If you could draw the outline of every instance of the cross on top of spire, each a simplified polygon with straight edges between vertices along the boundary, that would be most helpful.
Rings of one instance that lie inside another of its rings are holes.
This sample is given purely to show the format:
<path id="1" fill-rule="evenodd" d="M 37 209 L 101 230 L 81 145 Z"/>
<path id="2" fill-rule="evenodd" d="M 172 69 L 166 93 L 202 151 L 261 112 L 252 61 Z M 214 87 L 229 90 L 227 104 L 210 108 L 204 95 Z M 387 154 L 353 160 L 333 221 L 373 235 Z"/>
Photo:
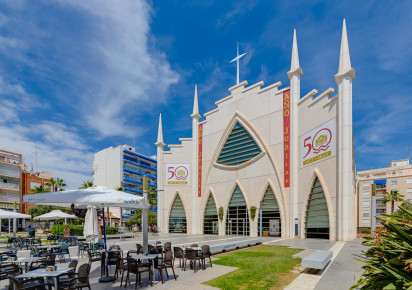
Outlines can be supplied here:
<path id="1" fill-rule="evenodd" d="M 229 63 L 233 63 L 232 62 L 236 61 L 237 65 L 237 83 L 235 84 L 239 84 L 240 83 L 239 78 L 240 80 L 239 73 L 239 59 L 243 57 L 245 54 L 246 56 L 246 52 L 240 55 L 239 54 L 239 43 L 237 43 L 237 55 L 234 59 L 229 62 Z"/>

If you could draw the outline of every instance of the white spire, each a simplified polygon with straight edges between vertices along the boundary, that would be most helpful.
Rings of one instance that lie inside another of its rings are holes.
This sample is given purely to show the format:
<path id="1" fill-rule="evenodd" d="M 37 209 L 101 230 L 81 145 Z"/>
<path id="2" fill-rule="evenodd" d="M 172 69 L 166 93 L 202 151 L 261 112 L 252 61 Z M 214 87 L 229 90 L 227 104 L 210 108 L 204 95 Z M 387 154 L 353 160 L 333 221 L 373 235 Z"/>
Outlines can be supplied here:
<path id="1" fill-rule="evenodd" d="M 293 42 L 292 48 L 291 67 L 290 71 L 287 73 L 289 78 L 294 74 L 296 73 L 300 74 L 301 77 L 302 73 L 302 69 L 300 68 L 299 61 L 298 49 L 297 44 L 296 29 L 294 29 Z"/>
<path id="2" fill-rule="evenodd" d="M 344 18 L 343 23 L 340 52 L 339 65 L 338 73 L 339 74 L 335 75 L 335 80 L 337 84 L 339 79 L 339 78 L 344 75 L 348 74 L 354 78 L 355 76 L 353 68 L 351 66 L 350 56 L 346 25 L 346 21 Z"/>
<path id="3" fill-rule="evenodd" d="M 154 144 L 157 146 L 163 146 L 164 148 L 165 144 L 163 141 L 162 121 L 162 117 L 160 112 L 159 117 L 158 133 L 157 142 Z"/>
<path id="4" fill-rule="evenodd" d="M 195 117 L 199 119 L 201 118 L 201 117 L 200 113 L 199 115 L 198 102 L 197 85 L 195 85 L 195 93 L 194 97 L 193 112 L 190 116 L 191 118 L 195 118 Z"/>

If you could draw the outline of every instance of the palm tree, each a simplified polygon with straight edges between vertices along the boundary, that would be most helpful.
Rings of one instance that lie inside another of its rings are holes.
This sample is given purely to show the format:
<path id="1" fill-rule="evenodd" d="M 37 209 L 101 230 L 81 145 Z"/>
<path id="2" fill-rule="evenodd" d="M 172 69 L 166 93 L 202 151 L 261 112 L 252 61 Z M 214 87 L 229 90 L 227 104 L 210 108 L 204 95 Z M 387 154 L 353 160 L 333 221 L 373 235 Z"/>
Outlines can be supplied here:
<path id="1" fill-rule="evenodd" d="M 66 187 L 66 183 L 65 185 L 64 180 L 58 177 L 56 179 L 52 178 L 51 178 L 49 182 L 45 183 L 45 185 L 49 187 L 51 191 L 55 192 L 58 191 L 64 191 L 64 187 Z"/>
<path id="2" fill-rule="evenodd" d="M 389 194 L 387 191 L 385 197 L 383 201 L 384 203 L 391 202 L 391 214 L 395 213 L 394 212 L 394 206 L 395 202 L 401 202 L 405 199 L 403 199 L 404 195 L 402 195 L 397 191 L 399 190 L 391 190 L 391 191 Z"/>
<path id="3" fill-rule="evenodd" d="M 30 190 L 30 193 L 35 194 L 41 193 L 50 192 L 50 189 L 46 187 L 42 186 L 44 185 L 40 185 L 38 186 L 37 186 Z"/>
<path id="4" fill-rule="evenodd" d="M 79 189 L 84 189 L 89 188 L 94 186 L 93 183 L 93 181 L 84 181 Z"/>

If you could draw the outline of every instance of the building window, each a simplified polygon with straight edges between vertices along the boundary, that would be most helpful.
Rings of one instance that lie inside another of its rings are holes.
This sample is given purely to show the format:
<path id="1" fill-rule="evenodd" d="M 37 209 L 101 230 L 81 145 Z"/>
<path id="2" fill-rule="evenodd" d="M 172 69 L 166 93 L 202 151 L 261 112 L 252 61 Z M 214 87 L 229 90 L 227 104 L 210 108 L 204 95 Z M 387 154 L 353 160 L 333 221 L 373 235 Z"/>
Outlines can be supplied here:
<path id="1" fill-rule="evenodd" d="M 370 207 L 370 202 L 368 201 L 364 201 L 363 203 L 363 207 L 368 208 Z"/>
<path id="2" fill-rule="evenodd" d="M 412 184 L 412 178 L 407 178 L 407 182 L 408 184 Z"/>
<path id="3" fill-rule="evenodd" d="M 369 199 L 370 195 L 370 192 L 366 191 L 364 192 L 363 193 L 363 198 L 365 199 Z"/>
<path id="4" fill-rule="evenodd" d="M 220 154 L 218 158 L 217 163 L 230 166 L 236 166 L 246 162 L 252 159 L 261 153 L 261 150 L 258 145 L 253 138 L 249 133 L 240 123 L 236 123 L 224 145 Z"/>
<path id="5" fill-rule="evenodd" d="M 364 221 L 363 219 L 363 225 L 365 226 L 369 225 L 369 220 L 365 219 Z"/>
<path id="6" fill-rule="evenodd" d="M 407 191 L 408 194 L 412 194 L 412 188 L 408 188 Z"/>
<path id="7" fill-rule="evenodd" d="M 370 184 L 370 182 L 364 182 L 363 184 L 363 188 L 369 188 Z"/>
<path id="8" fill-rule="evenodd" d="M 383 214 L 383 210 L 378 210 L 376 211 L 377 215 L 382 215 Z"/>
<path id="9" fill-rule="evenodd" d="M 368 210 L 364 210 L 363 213 L 363 217 L 369 217 L 370 213 L 370 211 Z"/>
<path id="10" fill-rule="evenodd" d="M 397 185 L 397 179 L 393 179 L 392 181 L 391 179 L 391 184 L 393 185 Z"/>

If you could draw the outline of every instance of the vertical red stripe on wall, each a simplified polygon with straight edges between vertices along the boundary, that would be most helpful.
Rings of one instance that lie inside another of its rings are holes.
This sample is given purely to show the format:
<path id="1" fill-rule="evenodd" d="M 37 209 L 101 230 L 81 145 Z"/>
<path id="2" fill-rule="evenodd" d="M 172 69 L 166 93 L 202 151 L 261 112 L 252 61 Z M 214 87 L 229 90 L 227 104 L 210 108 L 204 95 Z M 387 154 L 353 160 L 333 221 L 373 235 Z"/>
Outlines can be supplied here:
<path id="1" fill-rule="evenodd" d="M 199 124 L 198 137 L 198 178 L 198 197 L 201 197 L 201 191 L 202 173 L 202 154 L 203 128 L 203 124 Z"/>
<path id="2" fill-rule="evenodd" d="M 287 90 L 283 92 L 283 125 L 284 145 L 284 184 L 285 188 L 290 187 L 290 90 Z"/>

